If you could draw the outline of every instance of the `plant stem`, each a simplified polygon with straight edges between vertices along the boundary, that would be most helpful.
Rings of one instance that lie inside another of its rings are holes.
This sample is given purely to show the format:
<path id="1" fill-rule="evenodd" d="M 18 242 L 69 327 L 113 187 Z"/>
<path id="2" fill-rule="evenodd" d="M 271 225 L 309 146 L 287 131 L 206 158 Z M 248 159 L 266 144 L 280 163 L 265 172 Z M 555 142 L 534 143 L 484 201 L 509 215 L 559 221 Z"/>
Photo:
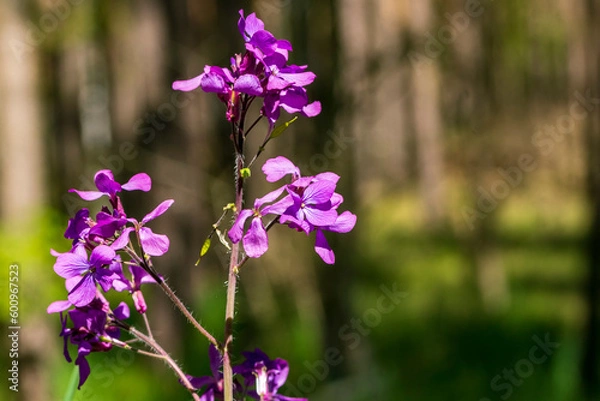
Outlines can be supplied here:
<path id="1" fill-rule="evenodd" d="M 233 375 L 230 354 L 230 347 L 233 341 L 233 323 L 235 311 L 235 296 L 237 288 L 237 279 L 240 248 L 239 242 L 232 245 L 228 274 L 224 337 L 223 346 L 223 369 L 224 391 L 224 401 L 233 401 Z M 243 179 L 241 172 L 244 167 L 244 124 L 246 107 L 242 105 L 242 112 L 239 126 L 232 125 L 233 132 L 232 137 L 236 151 L 235 168 L 235 199 L 234 220 L 239 215 L 243 205 Z"/>
<path id="2" fill-rule="evenodd" d="M 171 289 L 165 281 L 162 281 L 159 285 L 173 303 L 195 328 L 203 335 L 207 338 L 209 342 L 215 346 L 218 350 L 220 348 L 220 344 L 218 342 L 193 316 L 182 302 L 177 296 Z"/>
<path id="3" fill-rule="evenodd" d="M 139 331 L 133 327 L 129 328 L 130 333 L 141 340 L 156 351 L 165 361 L 175 373 L 179 378 L 182 383 L 190 393 L 195 401 L 200 401 L 200 397 L 185 374 L 179 366 L 161 346 L 152 338 Z"/>

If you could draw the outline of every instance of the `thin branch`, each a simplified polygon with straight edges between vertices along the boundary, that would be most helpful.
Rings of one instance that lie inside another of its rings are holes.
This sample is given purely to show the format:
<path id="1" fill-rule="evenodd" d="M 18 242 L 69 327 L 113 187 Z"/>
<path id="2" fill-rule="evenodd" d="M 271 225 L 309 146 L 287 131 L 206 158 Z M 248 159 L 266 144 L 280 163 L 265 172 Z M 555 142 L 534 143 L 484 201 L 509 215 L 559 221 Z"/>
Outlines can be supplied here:
<path id="1" fill-rule="evenodd" d="M 129 330 L 130 333 L 141 340 L 157 352 L 175 373 L 179 378 L 179 379 L 184 386 L 190 393 L 195 401 L 199 401 L 201 400 L 200 396 L 196 393 L 196 389 L 192 385 L 188 378 L 179 366 L 163 348 L 152 338 L 139 331 L 133 327 L 130 327 Z"/>

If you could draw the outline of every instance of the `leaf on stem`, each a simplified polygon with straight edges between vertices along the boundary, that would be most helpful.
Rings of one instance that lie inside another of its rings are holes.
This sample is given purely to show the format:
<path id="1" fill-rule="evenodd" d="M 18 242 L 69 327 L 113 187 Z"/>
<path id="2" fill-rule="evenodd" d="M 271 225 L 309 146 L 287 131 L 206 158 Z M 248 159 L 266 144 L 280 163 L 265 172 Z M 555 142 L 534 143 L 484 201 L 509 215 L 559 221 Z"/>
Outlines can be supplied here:
<path id="1" fill-rule="evenodd" d="M 297 115 L 290 120 L 275 127 L 273 131 L 270 136 L 270 140 L 279 136 L 293 123 L 298 119 Z"/>
<path id="2" fill-rule="evenodd" d="M 210 248 L 211 244 L 211 240 L 210 235 L 204 242 L 201 249 L 199 254 L 199 258 L 195 264 L 195 266 L 198 266 L 203 256 L 207 253 Z"/>

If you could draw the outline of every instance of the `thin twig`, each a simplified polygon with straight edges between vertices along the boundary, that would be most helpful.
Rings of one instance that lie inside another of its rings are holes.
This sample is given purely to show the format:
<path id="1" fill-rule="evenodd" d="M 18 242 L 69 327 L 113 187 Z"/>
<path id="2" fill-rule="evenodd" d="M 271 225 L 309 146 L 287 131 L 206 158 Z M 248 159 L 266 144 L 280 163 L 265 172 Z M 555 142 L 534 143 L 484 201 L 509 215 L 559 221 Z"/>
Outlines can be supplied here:
<path id="1" fill-rule="evenodd" d="M 175 373 L 179 378 L 179 379 L 184 386 L 190 393 L 195 401 L 199 401 L 201 400 L 200 396 L 196 392 L 196 390 L 191 383 L 185 374 L 179 366 L 163 348 L 152 338 L 139 331 L 133 327 L 130 327 L 129 330 L 130 333 L 141 340 L 157 352 Z"/>

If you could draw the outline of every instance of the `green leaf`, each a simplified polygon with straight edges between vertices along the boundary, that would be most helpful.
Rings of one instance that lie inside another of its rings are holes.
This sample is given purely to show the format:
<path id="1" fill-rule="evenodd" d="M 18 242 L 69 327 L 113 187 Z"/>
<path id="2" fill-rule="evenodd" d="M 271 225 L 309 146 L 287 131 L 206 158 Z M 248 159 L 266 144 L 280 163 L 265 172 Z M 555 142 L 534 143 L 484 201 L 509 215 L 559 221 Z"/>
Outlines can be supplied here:
<path id="1" fill-rule="evenodd" d="M 200 251 L 199 258 L 195 264 L 197 266 L 200 262 L 202 257 L 207 253 L 210 248 L 211 244 L 211 239 L 209 236 L 204 242 L 204 243 Z"/>
<path id="2" fill-rule="evenodd" d="M 271 139 L 275 138 L 279 136 L 293 123 L 298 119 L 298 116 L 295 116 L 295 117 L 288 121 L 275 127 L 275 128 L 271 134 L 270 139 Z"/>
<path id="3" fill-rule="evenodd" d="M 77 388 L 78 384 L 79 374 L 79 370 L 77 366 L 76 367 L 75 365 L 68 384 L 67 389 L 64 396 L 63 401 L 72 401 L 74 398 L 75 392 Z"/>
<path id="4" fill-rule="evenodd" d="M 250 169 L 246 167 L 247 168 L 242 168 L 240 172 L 241 177 L 245 179 L 251 177 L 251 171 Z"/>

